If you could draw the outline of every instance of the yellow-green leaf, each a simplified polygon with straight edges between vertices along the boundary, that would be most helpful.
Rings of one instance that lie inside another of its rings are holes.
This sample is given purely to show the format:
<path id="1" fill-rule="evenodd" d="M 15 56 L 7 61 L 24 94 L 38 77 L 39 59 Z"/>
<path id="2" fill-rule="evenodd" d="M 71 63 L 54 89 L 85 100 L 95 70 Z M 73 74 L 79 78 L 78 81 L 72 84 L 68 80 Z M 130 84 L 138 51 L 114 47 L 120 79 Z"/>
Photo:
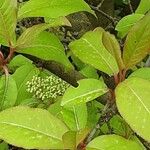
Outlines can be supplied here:
<path id="1" fill-rule="evenodd" d="M 81 104 L 83 105 L 76 106 L 65 108 L 63 108 L 61 112 L 63 119 L 63 120 L 67 126 L 68 126 L 71 131 L 80 131 L 80 130 L 85 128 L 87 121 L 87 109 L 86 104 Z"/>
<path id="2" fill-rule="evenodd" d="M 136 11 L 134 12 L 137 13 L 144 14 L 150 10 L 150 0 L 141 0 L 139 5 Z"/>
<path id="3" fill-rule="evenodd" d="M 129 140 L 126 139 L 120 136 L 116 135 L 102 135 L 104 136 L 100 136 L 94 139 L 87 145 L 86 150 L 143 150 L 141 146 L 137 143 L 135 141 Z"/>
<path id="4" fill-rule="evenodd" d="M 146 67 L 138 69 L 132 73 L 129 77 L 129 78 L 134 77 L 138 77 L 143 79 L 148 80 L 150 81 L 150 68 Z"/>
<path id="5" fill-rule="evenodd" d="M 142 18 L 145 16 L 142 14 L 135 14 L 137 13 L 129 15 L 128 15 L 124 17 L 120 20 L 116 26 L 115 30 L 119 31 L 118 32 L 118 36 L 122 38 L 124 38 L 129 31 L 132 27 L 134 25 Z"/>
<path id="6" fill-rule="evenodd" d="M 15 103 L 17 98 L 17 88 L 15 80 L 13 79 L 11 75 L 7 75 L 9 76 L 2 76 L 0 80 L 0 110 L 1 110 L 14 106 Z"/>
<path id="7" fill-rule="evenodd" d="M 91 13 L 93 13 L 93 12 L 88 5 L 82 0 L 30 0 L 23 5 L 19 11 L 18 15 L 20 19 L 27 17 L 44 17 L 53 18 L 57 18 L 61 16 L 65 16 L 70 14 L 73 13 L 81 11 L 87 11 Z"/>
<path id="8" fill-rule="evenodd" d="M 65 50 L 63 45 L 55 35 L 51 33 L 44 31 L 37 36 L 37 37 L 33 39 L 32 37 L 25 37 L 29 39 L 25 40 L 25 43 L 23 44 L 18 45 L 17 50 L 17 52 L 27 54 L 34 56 L 43 60 L 50 61 L 52 60 L 59 63 L 63 65 L 67 68 L 69 69 L 73 68 L 72 64 L 70 62 L 67 57 L 65 53 Z M 30 35 L 30 32 L 29 33 Z"/>
<path id="9" fill-rule="evenodd" d="M 17 20 L 17 11 L 16 13 L 17 7 L 17 0 L 0 0 L 0 44 L 7 46 L 13 46 L 15 43 L 16 38 L 15 33 L 16 24 Z"/>
<path id="10" fill-rule="evenodd" d="M 114 74 L 118 72 L 118 68 L 117 63 L 113 55 L 108 51 L 107 50 L 103 44 L 102 39 L 103 34 L 103 30 L 102 30 L 98 28 L 94 31 L 90 31 L 88 32 L 80 39 L 72 42 L 69 46 L 75 56 L 76 56 L 82 61 L 85 63 L 90 65 L 96 68 L 97 69 L 102 71 L 110 75 Z"/>
<path id="11" fill-rule="evenodd" d="M 82 104 L 87 102 L 93 100 L 101 95 L 106 93 L 108 90 L 106 86 L 102 81 L 96 79 L 92 79 L 92 78 L 90 79 L 83 79 L 79 81 L 78 80 L 79 86 L 77 87 L 72 87 L 72 86 L 67 89 L 62 99 L 61 105 L 66 107 L 76 105 Z"/>
<path id="12" fill-rule="evenodd" d="M 24 100 L 32 97 L 32 95 L 31 94 L 27 92 L 27 84 L 26 86 L 27 81 L 30 81 L 33 77 L 34 75 L 38 75 L 39 73 L 39 69 L 34 66 L 35 65 L 29 64 L 25 64 L 27 65 L 24 65 L 18 68 L 12 76 L 16 82 L 17 87 L 18 91 L 17 99 L 15 104 L 18 105 Z"/>
<path id="13" fill-rule="evenodd" d="M 118 109 L 120 113 L 125 120 L 131 127 L 134 131 L 142 137 L 149 142 L 150 142 L 150 126 L 149 128 L 150 122 L 150 98 L 149 100 L 150 94 L 150 81 L 141 78 L 133 77 L 132 77 L 119 84 L 115 91 L 116 97 L 116 101 Z"/>
<path id="14" fill-rule="evenodd" d="M 8 143 L 18 147 L 21 147 L 27 149 L 64 149 L 63 144 L 62 137 L 64 133 L 68 131 L 67 127 L 58 119 L 52 115 L 46 110 L 37 108 L 32 108 L 20 106 L 21 107 L 15 107 L 4 110 L 5 111 L 0 112 L 0 139 L 4 140 Z"/>
<path id="15" fill-rule="evenodd" d="M 125 65 L 125 66 L 127 69 L 132 67 L 143 59 L 150 51 L 150 13 L 149 13 L 144 17 L 137 23 L 133 26 L 129 33 L 125 42 L 125 45 L 123 51 L 123 58 Z"/>
<path id="16" fill-rule="evenodd" d="M 104 30 L 103 37 L 103 43 L 106 49 L 113 55 L 116 60 L 117 63 L 120 70 L 124 68 L 123 59 L 122 61 L 121 55 L 121 51 L 120 46 L 117 40 L 114 35 L 113 35 L 108 32 L 105 32 Z"/>

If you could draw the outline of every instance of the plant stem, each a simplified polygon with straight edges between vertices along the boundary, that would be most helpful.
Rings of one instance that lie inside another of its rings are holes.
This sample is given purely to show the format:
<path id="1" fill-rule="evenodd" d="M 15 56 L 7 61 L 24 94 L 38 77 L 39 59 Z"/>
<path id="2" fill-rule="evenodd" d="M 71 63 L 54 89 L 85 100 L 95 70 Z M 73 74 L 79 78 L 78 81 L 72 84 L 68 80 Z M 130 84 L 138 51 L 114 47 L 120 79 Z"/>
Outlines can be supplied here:
<path id="1" fill-rule="evenodd" d="M 10 47 L 10 51 L 9 54 L 5 60 L 6 63 L 8 63 L 13 56 L 14 52 L 15 52 L 15 48 Z"/>
<path id="2" fill-rule="evenodd" d="M 91 8 L 96 11 L 100 13 L 108 19 L 114 24 L 112 25 L 116 25 L 117 21 L 116 18 L 114 18 L 111 16 L 107 14 L 101 10 L 97 7 L 90 5 Z"/>
<path id="3" fill-rule="evenodd" d="M 107 122 L 112 118 L 115 113 L 116 115 L 116 106 L 115 108 L 111 106 L 110 107 L 110 103 L 107 103 L 104 107 L 102 111 L 101 117 L 99 118 L 98 122 L 94 128 L 87 137 L 84 142 L 86 145 L 93 139 L 97 131 L 98 130 L 99 130 L 102 125 Z"/>
<path id="4" fill-rule="evenodd" d="M 128 0 L 128 3 L 131 13 L 134 13 L 133 6 L 132 8 L 131 2 L 132 1 Z"/>
<path id="5" fill-rule="evenodd" d="M 119 74 L 115 74 L 114 77 L 116 87 L 117 86 L 119 82 L 118 75 Z"/>
<path id="6" fill-rule="evenodd" d="M 99 9 L 101 7 L 105 0 L 101 0 L 101 2 L 97 5 L 97 9 Z"/>

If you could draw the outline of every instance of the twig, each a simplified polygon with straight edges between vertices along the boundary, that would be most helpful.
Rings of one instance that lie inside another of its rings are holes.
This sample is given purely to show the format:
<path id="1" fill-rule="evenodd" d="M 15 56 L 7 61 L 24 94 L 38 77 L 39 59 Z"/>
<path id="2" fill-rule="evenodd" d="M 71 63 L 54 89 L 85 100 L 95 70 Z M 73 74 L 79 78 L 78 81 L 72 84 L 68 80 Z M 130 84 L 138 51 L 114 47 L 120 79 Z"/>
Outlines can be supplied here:
<path id="1" fill-rule="evenodd" d="M 128 0 L 128 3 L 131 13 L 134 13 L 133 6 L 132 8 L 131 2 L 132 1 Z"/>
<path id="2" fill-rule="evenodd" d="M 112 25 L 116 25 L 118 21 L 116 20 L 118 19 L 114 18 L 111 16 L 107 14 L 101 10 L 97 7 L 90 5 L 91 8 L 95 11 L 99 12 L 100 13 L 108 19 L 114 24 Z"/>
<path id="3" fill-rule="evenodd" d="M 98 130 L 99 130 L 102 125 L 110 120 L 116 112 L 116 110 L 111 110 L 114 108 L 110 108 L 109 110 L 110 105 L 111 104 L 107 103 L 102 112 L 101 117 L 100 117 L 98 122 L 94 128 L 90 133 L 86 139 L 84 143 L 87 145 L 94 137 L 97 131 Z"/>
<path id="4" fill-rule="evenodd" d="M 98 9 L 101 7 L 105 0 L 102 0 L 97 6 Z"/>
<path id="5" fill-rule="evenodd" d="M 3 69 L 5 73 L 5 77 L 7 78 L 9 74 L 9 73 L 8 69 L 6 65 L 5 66 L 4 64 Z"/>

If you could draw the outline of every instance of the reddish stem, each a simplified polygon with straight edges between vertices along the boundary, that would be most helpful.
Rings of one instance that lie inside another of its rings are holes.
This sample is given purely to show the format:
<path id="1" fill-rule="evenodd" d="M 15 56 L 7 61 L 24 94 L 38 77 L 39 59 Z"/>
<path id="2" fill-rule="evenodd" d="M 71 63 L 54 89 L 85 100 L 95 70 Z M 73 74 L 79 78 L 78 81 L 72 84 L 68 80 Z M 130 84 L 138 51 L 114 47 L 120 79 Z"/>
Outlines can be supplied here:
<path id="1" fill-rule="evenodd" d="M 114 77 L 116 87 L 117 86 L 119 82 L 118 78 L 118 74 L 115 74 Z"/>
<path id="2" fill-rule="evenodd" d="M 15 52 L 15 48 L 10 47 L 10 51 L 9 54 L 5 60 L 5 63 L 8 63 L 13 56 L 14 52 Z"/>

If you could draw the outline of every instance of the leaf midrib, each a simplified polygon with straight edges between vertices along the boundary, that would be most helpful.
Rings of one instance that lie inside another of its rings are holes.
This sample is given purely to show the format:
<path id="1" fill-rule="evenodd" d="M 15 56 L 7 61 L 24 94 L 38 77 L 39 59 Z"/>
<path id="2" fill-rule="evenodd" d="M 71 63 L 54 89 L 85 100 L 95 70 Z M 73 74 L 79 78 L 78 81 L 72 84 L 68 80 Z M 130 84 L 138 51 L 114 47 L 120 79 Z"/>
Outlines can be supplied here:
<path id="1" fill-rule="evenodd" d="M 144 108 L 148 113 L 150 116 L 150 111 L 146 106 L 139 96 L 138 96 L 134 90 L 134 89 L 129 86 L 126 85 L 131 91 L 135 96 L 136 98 L 137 96 L 137 98 Z"/>
<path id="2" fill-rule="evenodd" d="M 2 121 L 4 122 L 0 122 L 0 124 L 11 125 L 9 126 L 19 127 L 23 129 L 26 129 L 31 131 L 36 132 L 40 134 L 42 134 L 48 137 L 59 140 L 60 142 L 61 140 L 61 138 L 56 137 L 46 133 L 42 131 L 40 131 L 36 129 L 29 127 L 23 125 L 10 122 L 8 122 Z"/>
<path id="3" fill-rule="evenodd" d="M 83 38 L 81 39 L 86 42 L 89 46 L 95 50 L 100 57 L 101 58 L 103 59 L 106 64 L 112 72 L 113 74 L 114 70 L 113 69 L 107 61 L 100 53 L 87 39 Z M 110 55 L 111 55 L 111 54 L 110 53 Z"/>
<path id="4" fill-rule="evenodd" d="M 79 96 L 77 96 L 73 98 L 68 101 L 63 102 L 62 104 L 63 106 L 68 103 L 76 99 L 84 97 L 91 94 L 96 93 L 103 91 L 104 92 L 108 92 L 103 89 L 96 89 L 98 90 L 91 91 L 87 93 L 83 94 Z"/>
<path id="5" fill-rule="evenodd" d="M 20 44 L 18 48 L 19 49 L 20 49 L 19 51 L 18 49 L 18 52 L 22 52 L 21 51 L 21 49 L 31 48 L 39 47 L 42 48 L 40 47 L 45 48 L 52 48 L 59 51 L 59 52 L 64 53 L 64 51 L 59 48 L 58 48 L 54 46 L 47 45 L 43 44 L 34 44 L 36 45 L 32 45 L 28 46 L 26 45 L 22 47 L 21 46 Z"/>

